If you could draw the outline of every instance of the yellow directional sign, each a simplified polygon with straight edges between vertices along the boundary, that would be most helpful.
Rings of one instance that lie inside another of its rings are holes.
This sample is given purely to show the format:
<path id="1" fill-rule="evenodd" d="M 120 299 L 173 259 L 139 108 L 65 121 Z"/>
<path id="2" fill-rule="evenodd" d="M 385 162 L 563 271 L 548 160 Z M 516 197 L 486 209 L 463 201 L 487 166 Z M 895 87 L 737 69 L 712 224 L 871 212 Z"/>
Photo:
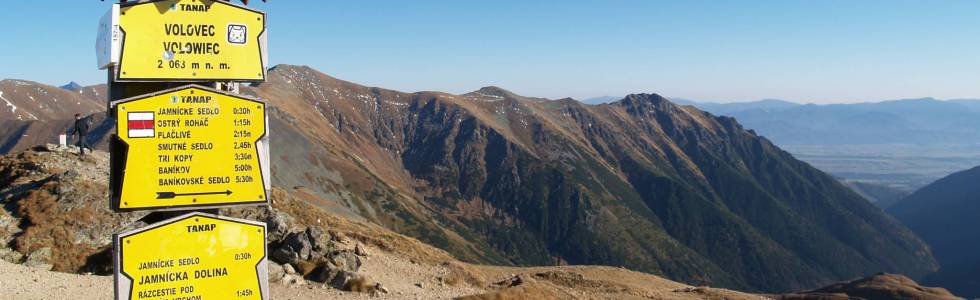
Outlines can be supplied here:
<path id="1" fill-rule="evenodd" d="M 152 1 L 121 4 L 119 11 L 119 30 L 122 35 L 121 53 L 116 71 L 116 81 L 264 81 L 267 58 L 265 27 L 266 18 L 264 13 L 223 1 L 203 0 L 157 0 Z"/>
<path id="2" fill-rule="evenodd" d="M 265 236 L 266 230 L 264 223 L 216 216 L 202 213 L 192 213 L 142 228 L 118 234 L 114 237 L 115 257 L 114 262 L 116 299 L 268 299 L 268 279 Z"/>
<path id="3" fill-rule="evenodd" d="M 117 133 L 111 151 L 110 195 L 113 209 L 119 211 L 144 210 L 160 210 L 254 204 L 268 204 L 268 192 L 271 188 L 268 160 L 268 143 L 265 105 L 262 101 L 193 85 L 113 102 L 111 106 L 116 118 Z"/>

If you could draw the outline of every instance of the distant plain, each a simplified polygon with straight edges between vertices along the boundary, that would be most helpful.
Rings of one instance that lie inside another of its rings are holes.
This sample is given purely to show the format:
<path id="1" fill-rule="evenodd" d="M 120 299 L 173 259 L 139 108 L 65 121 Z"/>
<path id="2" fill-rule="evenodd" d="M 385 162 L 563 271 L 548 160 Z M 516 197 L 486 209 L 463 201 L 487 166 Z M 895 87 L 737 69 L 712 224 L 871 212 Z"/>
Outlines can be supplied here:
<path id="1" fill-rule="evenodd" d="M 911 192 L 949 174 L 980 165 L 980 144 L 934 145 L 890 144 L 852 145 L 785 145 L 779 145 L 798 158 L 837 177 L 846 180 L 881 184 L 904 191 Z"/>

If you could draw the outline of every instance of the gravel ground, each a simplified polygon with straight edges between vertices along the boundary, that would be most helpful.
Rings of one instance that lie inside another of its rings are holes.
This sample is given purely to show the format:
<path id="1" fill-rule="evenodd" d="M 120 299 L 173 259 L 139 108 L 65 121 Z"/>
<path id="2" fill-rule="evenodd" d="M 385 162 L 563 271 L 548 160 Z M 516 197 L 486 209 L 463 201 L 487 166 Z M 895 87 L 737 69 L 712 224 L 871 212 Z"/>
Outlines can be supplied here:
<path id="1" fill-rule="evenodd" d="M 441 283 L 436 279 L 447 274 L 448 270 L 442 267 L 417 264 L 403 258 L 383 253 L 376 249 L 370 249 L 374 254 L 367 258 L 359 273 L 366 274 L 367 278 L 374 282 L 379 282 L 390 292 L 374 296 L 358 293 L 344 292 L 314 284 L 306 283 L 297 285 L 271 284 L 271 299 L 449 299 L 455 297 L 479 293 L 483 291 L 466 287 L 455 287 Z M 113 295 L 112 285 L 113 281 L 111 276 L 92 276 L 46 271 L 0 260 L 0 300 L 41 299 L 63 300 L 68 299 L 111 299 Z"/>
<path id="2" fill-rule="evenodd" d="M 101 299 L 112 299 L 112 278 L 105 276 L 88 276 L 47 271 L 10 263 L 0 259 L 0 299 Z"/>

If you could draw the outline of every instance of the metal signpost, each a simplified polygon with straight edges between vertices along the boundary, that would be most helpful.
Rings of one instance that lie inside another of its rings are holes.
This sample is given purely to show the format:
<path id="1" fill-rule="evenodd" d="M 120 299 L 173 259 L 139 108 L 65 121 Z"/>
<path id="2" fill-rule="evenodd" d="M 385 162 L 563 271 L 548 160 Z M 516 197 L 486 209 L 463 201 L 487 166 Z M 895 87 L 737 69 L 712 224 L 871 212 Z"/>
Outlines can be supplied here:
<path id="1" fill-rule="evenodd" d="M 96 49 L 99 68 L 107 70 L 109 87 L 108 115 L 115 118 L 117 131 L 112 140 L 110 152 L 110 207 L 116 212 L 151 211 L 144 221 L 164 220 L 144 227 L 114 235 L 115 299 L 269 299 L 264 224 L 192 211 L 242 205 L 269 205 L 271 187 L 268 128 L 265 101 L 238 94 L 238 83 L 262 82 L 266 79 L 267 54 L 266 17 L 264 13 L 228 2 L 209 0 L 139 0 L 114 5 L 100 20 Z"/>

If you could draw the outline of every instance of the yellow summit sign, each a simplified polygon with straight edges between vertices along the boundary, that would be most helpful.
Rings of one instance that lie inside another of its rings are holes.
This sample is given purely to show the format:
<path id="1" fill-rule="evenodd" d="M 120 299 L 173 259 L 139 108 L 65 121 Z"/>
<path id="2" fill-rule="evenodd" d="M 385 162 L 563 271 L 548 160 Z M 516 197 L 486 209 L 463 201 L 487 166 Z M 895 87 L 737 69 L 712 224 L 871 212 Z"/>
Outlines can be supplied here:
<path id="1" fill-rule="evenodd" d="M 216 216 L 200 213 L 192 213 L 143 228 L 121 233 L 114 237 L 115 299 L 268 299 L 268 270 L 266 256 L 265 227 L 263 223 Z"/>
<path id="2" fill-rule="evenodd" d="M 265 81 L 266 52 L 265 17 L 264 13 L 223 1 L 201 0 L 158 0 L 154 1 L 120 4 L 118 23 L 122 37 L 121 52 L 116 70 L 116 81 Z"/>
<path id="3" fill-rule="evenodd" d="M 111 108 L 116 118 L 117 135 L 113 142 L 110 181 L 110 193 L 112 208 L 117 211 L 178 209 L 183 208 L 254 204 L 267 204 L 270 185 L 268 158 L 268 144 L 265 105 L 262 101 L 193 85 L 113 102 Z"/>

